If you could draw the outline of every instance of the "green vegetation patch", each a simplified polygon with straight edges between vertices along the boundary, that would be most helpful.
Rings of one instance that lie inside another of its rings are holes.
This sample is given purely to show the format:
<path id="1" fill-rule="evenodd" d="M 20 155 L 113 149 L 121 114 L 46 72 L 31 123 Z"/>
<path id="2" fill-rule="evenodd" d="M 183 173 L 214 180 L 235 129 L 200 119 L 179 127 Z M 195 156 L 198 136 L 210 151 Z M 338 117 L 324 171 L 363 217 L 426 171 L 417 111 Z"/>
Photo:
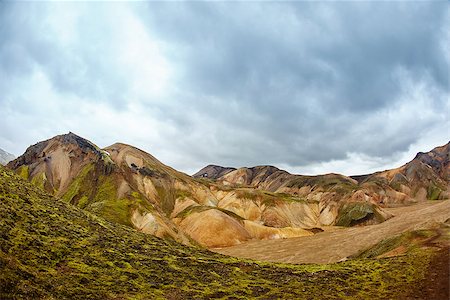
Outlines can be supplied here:
<path id="1" fill-rule="evenodd" d="M 99 179 L 99 183 L 96 194 L 95 195 L 93 199 L 93 202 L 111 201 L 111 200 L 116 199 L 116 191 L 117 189 L 113 176 L 100 176 Z"/>
<path id="2" fill-rule="evenodd" d="M 192 198 L 192 196 L 193 196 L 191 192 L 187 190 L 183 190 L 177 189 L 175 192 L 175 198 L 178 199 Z"/>
<path id="3" fill-rule="evenodd" d="M 403 253 L 404 252 L 406 253 L 412 251 L 417 250 L 417 246 L 425 242 L 439 237 L 442 234 L 436 230 L 430 230 L 423 230 L 409 231 L 393 237 L 383 240 L 374 246 L 370 248 L 365 250 L 358 254 L 353 257 L 356 258 L 375 258 L 391 251 L 401 246 L 404 247 Z"/>
<path id="4" fill-rule="evenodd" d="M 29 166 L 27 165 L 23 165 L 19 167 L 16 172 L 17 172 L 18 175 L 26 180 L 30 179 L 29 178 Z"/>
<path id="5" fill-rule="evenodd" d="M 300 188 L 306 186 L 310 186 L 313 190 L 328 191 L 335 192 L 341 194 L 345 194 L 353 191 L 358 189 L 358 185 L 351 181 L 338 175 L 325 175 L 321 176 L 297 176 L 289 182 L 286 186 L 290 188 Z"/>
<path id="6" fill-rule="evenodd" d="M 274 206 L 281 203 L 286 202 L 295 202 L 306 203 L 307 201 L 302 198 L 296 197 L 286 193 L 273 193 L 268 191 L 264 191 L 251 188 L 242 188 L 236 190 L 236 197 L 242 199 L 246 199 L 254 201 L 259 201 L 267 206 Z"/>
<path id="7" fill-rule="evenodd" d="M 83 189 L 86 184 L 86 180 L 89 173 L 94 169 L 94 165 L 92 164 L 88 164 L 83 168 L 77 176 L 72 182 L 67 190 L 67 192 L 62 196 L 62 200 L 69 203 L 74 203 L 72 202 L 75 197 L 80 194 L 80 189 Z M 83 199 L 83 201 L 80 200 L 77 205 L 83 208 L 84 208 L 87 203 L 87 199 Z M 84 197 L 86 197 L 87 198 L 88 197 L 84 195 Z"/>
<path id="8" fill-rule="evenodd" d="M 46 178 L 45 172 L 43 172 L 38 174 L 32 178 L 31 183 L 43 190 L 45 189 L 45 185 L 47 181 L 47 176 Z"/>
<path id="9" fill-rule="evenodd" d="M 132 227 L 131 220 L 130 222 L 131 214 L 131 209 L 133 206 L 133 201 L 124 197 L 123 199 L 112 199 L 101 201 L 96 202 L 86 207 L 86 211 L 87 210 L 112 222 L 125 225 Z"/>
<path id="10" fill-rule="evenodd" d="M 160 204 L 160 206 L 164 213 L 168 216 L 171 214 L 174 208 L 175 204 L 176 197 L 175 194 L 175 190 L 170 186 L 158 181 L 154 181 L 155 188 L 157 192 L 159 198 Z"/>
<path id="11" fill-rule="evenodd" d="M 349 203 L 345 203 L 339 210 L 338 215 L 336 221 L 336 226 L 353 226 L 361 223 L 367 220 L 374 218 L 379 222 L 385 221 L 384 219 L 377 211 L 376 213 L 375 205 L 371 203 L 365 202 L 353 202 Z"/>
<path id="12" fill-rule="evenodd" d="M 435 200 L 439 199 L 439 197 L 442 191 L 438 186 L 432 183 L 428 186 L 427 191 L 427 199 L 431 200 Z"/>
<path id="13" fill-rule="evenodd" d="M 181 218 L 183 219 L 187 217 L 191 214 L 193 213 L 197 213 L 205 211 L 209 209 L 208 207 L 204 206 L 195 205 L 191 205 L 189 206 L 180 212 L 174 217 L 177 218 Z"/>

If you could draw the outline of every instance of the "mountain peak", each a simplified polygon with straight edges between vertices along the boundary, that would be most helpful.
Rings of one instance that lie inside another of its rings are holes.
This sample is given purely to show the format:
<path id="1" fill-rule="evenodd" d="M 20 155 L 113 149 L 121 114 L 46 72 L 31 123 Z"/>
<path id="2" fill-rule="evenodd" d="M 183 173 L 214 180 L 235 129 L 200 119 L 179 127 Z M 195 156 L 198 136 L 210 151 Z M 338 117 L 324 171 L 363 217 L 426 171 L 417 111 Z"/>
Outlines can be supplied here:
<path id="1" fill-rule="evenodd" d="M 224 167 L 217 165 L 216 165 L 211 164 L 203 168 L 193 175 L 194 178 L 204 177 L 212 179 L 216 179 L 225 175 L 233 171 L 237 170 L 236 168 L 232 167 Z"/>
<path id="2" fill-rule="evenodd" d="M 45 160 L 49 153 L 52 153 L 59 150 L 70 153 L 79 152 L 83 154 L 93 153 L 96 157 L 101 157 L 101 149 L 91 142 L 71 132 L 66 134 L 58 135 L 47 140 L 42 141 L 28 147 L 23 155 L 8 163 L 9 168 L 15 169 L 23 165 L 29 165 L 34 163 L 41 159 Z"/>

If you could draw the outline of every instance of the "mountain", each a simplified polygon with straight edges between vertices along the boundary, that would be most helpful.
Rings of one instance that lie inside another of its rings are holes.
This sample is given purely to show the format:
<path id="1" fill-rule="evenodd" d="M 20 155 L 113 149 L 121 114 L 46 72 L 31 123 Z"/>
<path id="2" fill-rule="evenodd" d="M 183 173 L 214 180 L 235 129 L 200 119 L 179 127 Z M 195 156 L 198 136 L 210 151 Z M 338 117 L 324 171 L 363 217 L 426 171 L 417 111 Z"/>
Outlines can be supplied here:
<path id="1" fill-rule="evenodd" d="M 312 176 L 294 175 L 272 166 L 260 166 L 249 168 L 242 168 L 217 175 L 212 178 L 217 182 L 230 186 L 246 186 L 277 193 L 285 193 L 310 199 L 318 199 L 338 197 L 348 199 L 352 201 L 365 198 L 371 202 L 386 206 L 404 205 L 428 199 L 450 199 L 449 189 L 450 143 L 443 146 L 438 147 L 426 153 L 420 153 L 410 162 L 399 168 L 366 175 L 348 177 L 337 174 L 331 174 Z"/>
<path id="2" fill-rule="evenodd" d="M 5 165 L 10 161 L 15 159 L 15 157 L 14 155 L 7 152 L 1 149 L 0 150 L 0 165 Z"/>
<path id="3" fill-rule="evenodd" d="M 192 176 L 192 177 L 197 178 L 203 178 L 216 179 L 232 171 L 236 170 L 236 168 L 228 167 L 223 167 L 215 165 L 208 165 L 193 175 Z"/>
<path id="4" fill-rule="evenodd" d="M 151 155 L 131 146 L 119 143 L 101 149 L 91 142 L 72 133 L 52 138 L 29 147 L 23 155 L 7 165 L 24 178 L 65 201 L 117 223 L 131 226 L 143 232 L 166 238 L 171 238 L 185 244 L 199 244 L 209 247 L 218 247 L 231 245 L 251 239 L 268 237 L 272 235 L 289 236 L 311 235 L 310 231 L 300 228 L 274 228 L 254 223 L 220 206 L 218 196 L 224 197 L 233 192 L 218 189 L 197 181 L 185 174 L 177 171 L 163 164 Z M 236 198 L 235 194 L 227 196 L 229 200 Z M 275 200 L 276 196 L 266 196 Z"/>
<path id="5" fill-rule="evenodd" d="M 194 178 L 165 165 L 149 154 L 132 146 L 120 143 L 101 149 L 93 143 L 73 133 L 69 133 L 52 138 L 29 147 L 24 154 L 6 165 L 19 175 L 60 199 L 106 219 L 158 237 L 172 239 L 187 245 L 199 244 L 209 248 L 225 247 L 256 239 L 261 240 L 308 236 L 324 230 L 333 225 L 355 226 L 380 223 L 393 216 L 379 205 L 390 203 L 407 204 L 415 200 L 387 186 L 380 190 L 371 189 L 352 178 L 337 174 L 318 176 L 306 176 L 294 175 L 271 166 L 235 169 L 210 166 L 200 174 L 208 173 L 208 177 Z"/>
<path id="6" fill-rule="evenodd" d="M 392 189 L 401 194 L 414 199 L 417 201 L 422 201 L 428 199 L 434 200 L 439 199 L 450 199 L 450 142 L 445 145 L 437 147 L 426 153 L 419 152 L 413 160 L 398 168 L 363 176 L 355 177 L 361 185 L 378 193 Z"/>
<path id="7" fill-rule="evenodd" d="M 252 299 L 330 299 L 348 297 L 356 299 L 407 299 L 411 298 L 434 299 L 444 299 L 448 297 L 438 284 L 446 275 L 442 273 L 436 274 L 428 270 L 437 270 L 436 258 L 441 258 L 435 250 L 419 248 L 407 255 L 380 259 L 354 259 L 331 265 L 294 265 L 262 263 L 219 255 L 193 247 L 187 247 L 175 242 L 140 233 L 125 226 L 110 222 L 55 198 L 20 177 L 0 166 L 0 299 L 210 299 L 215 298 Z"/>
<path id="8" fill-rule="evenodd" d="M 173 210 L 174 203 L 175 183 L 190 179 L 187 175 L 178 172 L 162 164 L 152 156 L 130 146 L 122 144 L 115 144 L 103 150 L 91 142 L 72 133 L 60 135 L 29 147 L 22 156 L 11 162 L 7 166 L 14 170 L 24 178 L 65 201 L 110 220 L 124 225 L 133 226 L 144 232 L 161 237 L 169 237 L 186 244 L 190 244 L 190 238 L 178 230 L 171 220 L 167 217 L 165 212 Z"/>

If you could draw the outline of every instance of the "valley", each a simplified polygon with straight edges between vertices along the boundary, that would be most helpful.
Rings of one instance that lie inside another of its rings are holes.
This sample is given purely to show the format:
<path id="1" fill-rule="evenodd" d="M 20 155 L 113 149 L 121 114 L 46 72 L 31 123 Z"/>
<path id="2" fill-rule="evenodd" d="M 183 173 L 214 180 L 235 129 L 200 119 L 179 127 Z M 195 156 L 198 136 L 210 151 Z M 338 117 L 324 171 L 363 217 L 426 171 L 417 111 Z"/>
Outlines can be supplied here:
<path id="1" fill-rule="evenodd" d="M 380 224 L 347 228 L 340 228 L 319 233 L 312 236 L 279 240 L 255 241 L 235 246 L 219 249 L 212 249 L 216 252 L 232 256 L 267 261 L 299 264 L 306 263 L 333 263 L 357 256 L 362 252 L 373 247 L 382 241 L 391 239 L 403 233 L 418 230 L 437 229 L 444 221 L 448 224 L 443 234 L 448 238 L 450 234 L 450 201 L 438 202 L 431 201 L 406 207 L 392 209 L 394 217 Z M 391 251 L 403 245 L 393 245 Z M 402 254 L 401 250 L 398 254 Z"/>

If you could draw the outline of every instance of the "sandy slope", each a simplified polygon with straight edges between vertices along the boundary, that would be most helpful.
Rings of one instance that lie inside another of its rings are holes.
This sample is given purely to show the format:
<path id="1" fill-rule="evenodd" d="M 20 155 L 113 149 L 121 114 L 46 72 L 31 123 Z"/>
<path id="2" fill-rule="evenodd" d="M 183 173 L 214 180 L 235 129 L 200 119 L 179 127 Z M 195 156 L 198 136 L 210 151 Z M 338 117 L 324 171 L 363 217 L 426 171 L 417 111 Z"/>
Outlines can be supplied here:
<path id="1" fill-rule="evenodd" d="M 345 228 L 333 231 L 328 231 L 311 236 L 281 240 L 276 240 L 254 241 L 231 247 L 212 250 L 223 254 L 246 258 L 276 262 L 301 263 L 326 263 L 337 262 L 372 246 L 384 239 L 401 233 L 410 230 L 425 228 L 432 226 L 436 222 L 443 222 L 450 217 L 450 201 L 430 201 L 412 206 L 391 209 L 396 216 L 391 219 L 380 224 L 360 227 Z"/>

